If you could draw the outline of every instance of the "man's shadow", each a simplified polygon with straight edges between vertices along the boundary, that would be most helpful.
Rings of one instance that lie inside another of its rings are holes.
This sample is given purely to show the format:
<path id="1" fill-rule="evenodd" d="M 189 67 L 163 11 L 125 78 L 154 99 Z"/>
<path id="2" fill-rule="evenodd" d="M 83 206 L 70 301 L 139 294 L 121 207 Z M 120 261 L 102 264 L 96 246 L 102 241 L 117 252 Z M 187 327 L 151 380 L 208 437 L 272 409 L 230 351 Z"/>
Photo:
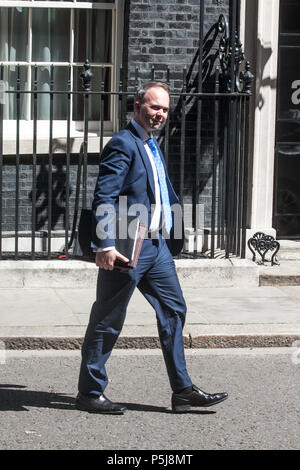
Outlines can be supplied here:
<path id="1" fill-rule="evenodd" d="M 140 411 L 165 413 L 169 413 L 174 414 L 173 411 L 169 408 L 157 406 L 149 405 L 134 403 L 128 403 L 122 402 L 121 405 L 126 407 L 128 411 Z M 181 412 L 183 413 L 175 413 L 178 414 L 214 414 L 215 412 L 216 411 L 208 410 L 200 410 L 190 409 L 192 410 Z"/>
<path id="2" fill-rule="evenodd" d="M 0 384 L 0 411 L 28 411 L 28 407 L 54 408 L 55 409 L 74 409 L 75 402 L 75 398 L 69 396 L 65 394 L 63 394 L 40 391 L 27 390 L 25 385 L 7 384 Z"/>
<path id="3" fill-rule="evenodd" d="M 50 392 L 27 390 L 25 385 L 9 384 L 0 384 L 0 411 L 28 411 L 28 407 L 34 407 L 55 409 L 68 410 L 76 410 L 75 405 L 75 398 L 66 394 Z M 172 413 L 171 409 L 163 407 L 134 403 L 121 403 L 121 405 L 126 406 L 128 411 L 152 412 L 163 413 Z M 214 414 L 214 411 L 200 410 L 191 410 L 184 413 L 207 414 Z"/>

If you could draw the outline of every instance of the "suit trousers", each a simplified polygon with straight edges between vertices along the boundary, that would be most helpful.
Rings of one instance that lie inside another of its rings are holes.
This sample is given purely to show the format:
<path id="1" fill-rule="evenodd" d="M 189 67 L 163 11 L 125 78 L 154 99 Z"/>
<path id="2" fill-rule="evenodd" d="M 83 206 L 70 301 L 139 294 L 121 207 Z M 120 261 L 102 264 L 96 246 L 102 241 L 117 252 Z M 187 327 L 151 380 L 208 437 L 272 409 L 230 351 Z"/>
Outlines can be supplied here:
<path id="1" fill-rule="evenodd" d="M 136 286 L 153 307 L 156 313 L 157 324 L 162 350 L 171 387 L 174 392 L 178 392 L 192 384 L 186 368 L 182 330 L 184 325 L 186 313 L 186 306 L 175 268 L 174 262 L 164 238 L 160 235 L 158 239 L 145 239 L 143 243 L 137 266 L 129 271 L 120 271 L 116 269 L 112 271 L 99 269 L 97 285 L 97 296 L 91 310 L 90 318 L 82 348 L 82 358 L 79 377 L 78 389 L 81 393 L 99 395 L 103 393 L 108 383 L 108 379 L 105 366 L 124 324 L 127 307 Z"/>

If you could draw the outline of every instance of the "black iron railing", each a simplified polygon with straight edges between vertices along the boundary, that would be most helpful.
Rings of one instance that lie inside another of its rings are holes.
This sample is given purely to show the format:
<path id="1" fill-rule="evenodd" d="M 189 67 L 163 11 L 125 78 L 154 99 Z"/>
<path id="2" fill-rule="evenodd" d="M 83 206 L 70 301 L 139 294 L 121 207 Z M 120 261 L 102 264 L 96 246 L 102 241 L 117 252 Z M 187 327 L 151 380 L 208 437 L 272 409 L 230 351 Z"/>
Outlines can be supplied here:
<path id="1" fill-rule="evenodd" d="M 1 95 L 13 95 L 15 102 L 15 151 L 8 156 L 4 148 L 6 136 L 4 132 L 4 105 L 0 99 L 0 217 L 0 259 L 11 257 L 17 259 L 28 256 L 32 259 L 57 257 L 63 246 L 68 256 L 68 244 L 74 219 L 74 192 L 78 154 L 82 160 L 82 207 L 89 205 L 92 195 L 89 177 L 89 167 L 103 147 L 105 135 L 105 117 L 109 100 L 114 100 L 118 128 L 122 128 L 131 115 L 133 99 L 139 80 L 138 70 L 134 71 L 133 78 L 125 88 L 122 68 L 120 72 L 119 89 L 114 91 L 105 89 L 104 77 L 100 85 L 91 87 L 94 76 L 87 60 L 81 74 L 82 90 L 71 90 L 70 78 L 63 91 L 55 89 L 53 67 L 50 72 L 50 87 L 48 91 L 38 90 L 37 67 L 33 71 L 34 81 L 32 90 L 20 90 L 20 68 L 16 67 L 16 86 L 14 90 L 7 90 Z M 182 202 L 184 211 L 188 207 L 190 236 L 195 243 L 185 250 L 186 256 L 196 257 L 205 255 L 214 258 L 220 250 L 226 258 L 232 255 L 245 257 L 246 246 L 249 112 L 250 86 L 253 78 L 247 62 L 243 72 L 239 72 L 244 60 L 241 45 L 235 33 L 237 18 L 232 13 L 230 26 L 223 15 L 204 37 L 202 19 L 199 30 L 199 50 L 189 69 L 182 69 L 182 88 L 171 89 L 172 106 L 168 120 L 159 138 L 173 182 Z M 27 209 L 30 213 L 30 226 L 24 224 L 24 190 L 21 195 L 21 165 L 23 160 L 21 130 L 21 101 L 28 93 L 32 99 L 32 153 L 26 156 L 27 166 L 30 170 L 31 187 L 28 191 Z M 49 117 L 48 150 L 41 156 L 38 147 L 38 102 L 43 93 L 49 96 Z M 66 100 L 66 122 L 63 152 L 57 156 L 55 152 L 54 123 L 54 104 L 58 100 Z M 82 96 L 82 140 L 79 152 L 73 153 L 71 145 L 72 104 L 75 96 Z M 48 214 L 42 226 L 37 224 L 38 196 L 38 172 L 41 158 L 47 175 L 47 195 L 44 209 Z M 61 185 L 60 198 L 64 201 L 61 211 L 61 225 L 52 225 L 57 204 L 54 176 L 54 157 L 59 159 L 64 171 Z M 98 128 L 99 146 L 96 151 L 90 149 L 89 115 L 91 103 L 98 103 Z M 15 174 L 14 184 L 9 189 L 9 197 L 4 196 L 7 190 L 4 178 L 6 165 L 12 165 L 12 158 Z M 31 239 L 31 248 L 21 247 L 20 240 Z M 167 67 L 165 80 L 172 83 L 172 73 Z M 7 239 L 14 240 L 14 246 L 7 249 Z M 4 79 L 4 66 L 0 67 L 0 80 Z M 61 249 L 53 243 L 60 236 Z M 155 79 L 155 66 L 148 79 Z M 40 236 L 45 242 L 36 247 Z M 217 44 L 215 50 L 210 49 L 212 43 Z"/>

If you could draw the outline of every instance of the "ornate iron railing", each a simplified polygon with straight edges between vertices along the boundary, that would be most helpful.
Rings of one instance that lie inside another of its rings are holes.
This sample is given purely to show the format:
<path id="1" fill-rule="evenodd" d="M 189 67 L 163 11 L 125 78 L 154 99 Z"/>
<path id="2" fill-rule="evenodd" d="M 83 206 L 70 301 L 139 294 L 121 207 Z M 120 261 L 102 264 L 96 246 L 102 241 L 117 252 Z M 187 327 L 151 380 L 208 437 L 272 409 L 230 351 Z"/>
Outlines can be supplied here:
<path id="1" fill-rule="evenodd" d="M 169 169 L 169 173 L 182 202 L 186 221 L 186 243 L 183 255 L 191 257 L 208 256 L 213 258 L 221 252 L 226 257 L 232 255 L 245 257 L 246 249 L 248 158 L 248 142 L 250 86 L 253 79 L 249 64 L 245 59 L 237 33 L 237 1 L 233 1 L 230 25 L 223 14 L 204 36 L 204 2 L 200 2 L 199 47 L 189 69 L 182 69 L 182 88 L 171 89 L 171 108 L 168 120 L 159 138 Z M 83 161 L 83 187 L 81 205 L 85 208 L 90 202 L 95 177 L 92 182 L 89 169 L 97 164 L 97 153 L 102 151 L 105 141 L 105 101 L 109 98 L 115 100 L 115 111 L 119 128 L 123 127 L 131 115 L 133 99 L 139 80 L 138 69 L 128 74 L 128 81 L 125 89 L 122 68 L 120 72 L 119 90 L 105 91 L 104 77 L 97 90 L 93 84 L 93 73 L 87 60 L 81 74 L 82 90 L 71 90 L 69 80 L 64 90 L 55 90 L 52 67 L 49 91 L 39 90 L 35 79 L 33 90 L 20 90 L 20 70 L 17 66 L 16 89 L 3 91 L 1 96 L 10 95 L 15 96 L 16 122 L 15 149 L 13 155 L 3 151 L 5 142 L 3 111 L 5 104 L 0 100 L 0 248 L 0 258 L 54 258 L 65 247 L 66 254 L 74 217 L 74 192 L 78 154 L 71 151 L 71 102 L 74 96 L 82 96 L 83 116 L 82 141 L 80 148 L 80 157 Z M 20 103 L 26 93 L 32 96 L 33 110 L 32 154 L 23 155 L 20 150 L 22 142 L 20 135 L 21 118 Z M 39 98 L 45 93 L 50 97 L 48 151 L 41 156 L 38 151 L 37 114 Z M 60 99 L 66 100 L 66 127 L 63 152 L 56 156 L 53 133 L 53 102 Z M 99 123 L 98 130 L 99 146 L 95 152 L 90 150 L 89 108 L 96 99 L 99 104 Z M 22 176 L 21 167 L 25 161 L 31 173 L 31 185 L 27 198 L 27 212 L 31 222 L 24 226 L 24 190 L 21 197 Z M 41 172 L 41 159 L 43 172 L 47 175 L 47 188 L 43 187 L 44 195 L 43 210 L 47 213 L 42 224 L 38 219 L 40 205 L 38 179 Z M 5 185 L 5 168 L 12 165 L 15 172 L 15 181 L 8 191 Z M 57 191 L 57 166 L 61 169 L 60 191 Z M 166 82 L 172 82 L 172 73 L 167 66 Z M 32 246 L 25 248 L 21 246 L 24 239 L 30 239 Z M 156 79 L 156 71 L 154 66 L 148 79 Z M 4 66 L 0 67 L 0 79 L 3 80 Z M 55 215 L 58 205 L 61 221 Z M 59 237 L 60 249 L 55 241 Z M 13 243 L 9 248 L 8 240 Z"/>

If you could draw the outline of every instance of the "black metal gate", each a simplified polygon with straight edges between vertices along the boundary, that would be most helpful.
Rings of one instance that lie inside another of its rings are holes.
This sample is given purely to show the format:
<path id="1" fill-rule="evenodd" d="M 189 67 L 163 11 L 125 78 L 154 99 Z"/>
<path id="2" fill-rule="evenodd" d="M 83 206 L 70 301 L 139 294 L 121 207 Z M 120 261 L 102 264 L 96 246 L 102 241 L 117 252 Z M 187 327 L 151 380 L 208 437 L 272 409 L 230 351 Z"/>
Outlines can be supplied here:
<path id="1" fill-rule="evenodd" d="M 190 67 L 182 70 L 182 85 L 180 91 L 171 90 L 171 108 L 168 120 L 159 138 L 174 185 L 180 196 L 185 213 L 185 206 L 189 215 L 189 229 L 186 246 L 182 256 L 192 257 L 207 256 L 213 258 L 217 255 L 245 257 L 246 243 L 248 162 L 248 130 L 250 86 L 253 79 L 248 61 L 245 65 L 242 47 L 237 35 L 238 13 L 238 2 L 234 0 L 232 4 L 230 23 L 223 14 L 204 36 L 203 15 L 204 2 L 200 2 L 199 50 Z M 82 90 L 72 90 L 68 82 L 64 90 L 55 90 L 53 66 L 51 70 L 50 91 L 41 91 L 37 85 L 37 68 L 33 69 L 34 83 L 33 89 L 25 91 L 20 88 L 20 67 L 16 69 L 16 89 L 3 91 L 0 103 L 0 224 L 0 259 L 43 258 L 57 258 L 62 250 L 68 257 L 68 244 L 77 212 L 74 200 L 70 196 L 76 184 L 73 168 L 81 158 L 83 163 L 81 208 L 89 205 L 91 194 L 88 168 L 98 155 L 89 150 L 89 114 L 91 106 L 97 104 L 99 120 L 99 152 L 103 149 L 105 116 L 108 99 L 115 99 L 119 128 L 123 127 L 131 114 L 134 94 L 139 81 L 139 70 L 134 71 L 135 83 L 125 88 L 121 70 L 118 90 L 106 91 L 104 76 L 98 87 L 92 86 L 94 76 L 87 60 L 81 73 Z M 59 232 L 53 227 L 55 190 L 53 176 L 55 154 L 53 132 L 53 113 L 55 101 L 62 99 L 66 102 L 65 152 L 58 157 L 64 170 L 63 189 L 63 225 L 60 230 L 61 248 L 53 244 Z M 31 169 L 30 206 L 30 227 L 26 230 L 22 224 L 20 191 L 22 186 L 20 166 L 24 157 L 20 151 L 21 101 L 28 92 L 32 98 L 32 153 L 26 157 Z M 43 155 L 44 169 L 47 175 L 46 201 L 44 209 L 47 213 L 43 227 L 37 227 L 37 168 L 39 156 L 37 128 L 39 100 L 44 93 L 50 98 L 49 119 L 48 152 Z M 16 120 L 15 150 L 13 157 L 4 153 L 4 96 L 13 95 L 15 100 Z M 79 155 L 71 153 L 71 102 L 76 95 L 82 98 L 83 120 L 82 142 Z M 5 165 L 11 164 L 12 158 L 15 171 L 14 185 L 6 188 L 4 177 Z M 207 165 L 207 178 L 210 182 L 210 190 L 203 201 L 203 186 L 200 175 L 203 165 Z M 203 159 L 204 131 L 206 144 L 208 139 L 209 166 Z M 20 238 L 30 239 L 30 248 L 21 248 Z M 9 210 L 10 224 L 6 224 L 4 216 Z M 3 82 L 4 66 L 0 67 L 0 78 Z M 156 79 L 155 66 L 149 79 Z M 167 68 L 167 81 L 171 80 L 171 72 Z M 13 240 L 13 246 L 8 248 L 7 239 Z M 37 242 L 41 237 L 44 242 L 37 247 Z M 8 190 L 9 198 L 3 198 Z M 243 71 L 239 70 L 244 63 Z"/>

